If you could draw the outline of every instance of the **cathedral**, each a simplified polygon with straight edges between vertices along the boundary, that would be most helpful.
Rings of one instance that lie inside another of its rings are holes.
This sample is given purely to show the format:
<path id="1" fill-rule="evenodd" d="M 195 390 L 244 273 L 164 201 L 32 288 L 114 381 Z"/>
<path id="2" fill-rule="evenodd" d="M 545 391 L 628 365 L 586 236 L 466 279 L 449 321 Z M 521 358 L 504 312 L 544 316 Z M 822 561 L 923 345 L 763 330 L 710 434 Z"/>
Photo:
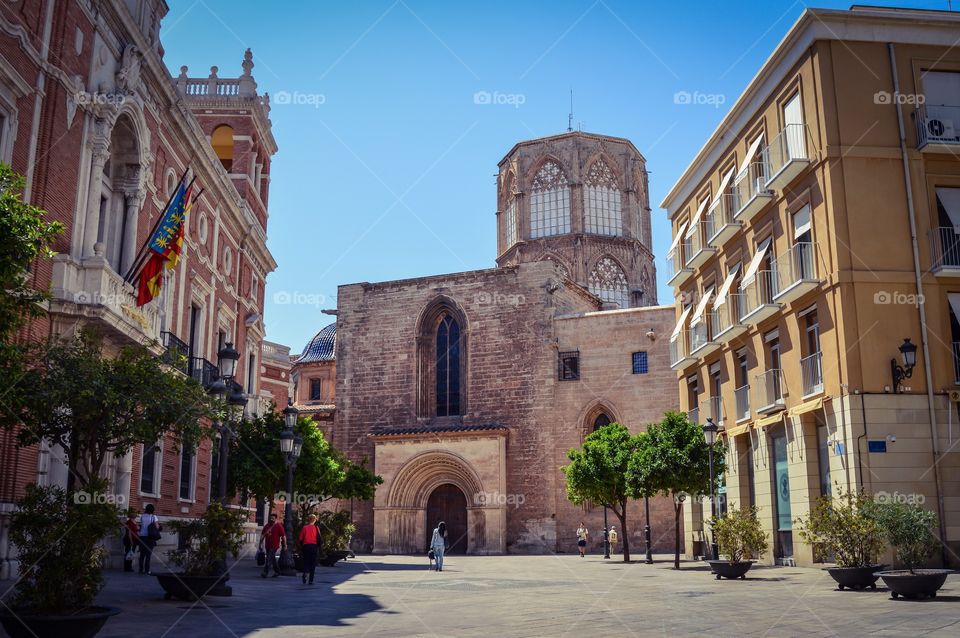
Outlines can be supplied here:
<path id="1" fill-rule="evenodd" d="M 590 531 L 591 549 L 602 547 L 603 507 L 574 505 L 567 500 L 561 466 L 567 463 L 567 453 L 597 427 L 616 420 L 636 432 L 680 406 L 675 373 L 670 368 L 668 341 L 675 322 L 674 306 L 657 306 L 645 159 L 629 140 L 578 131 L 517 143 L 498 164 L 497 209 L 498 254 L 495 268 L 377 283 L 340 285 L 335 323 L 322 328 L 292 365 L 296 407 L 314 415 L 332 442 L 355 460 L 367 459 L 384 480 L 373 502 L 350 503 L 357 528 L 352 548 L 380 553 L 424 552 L 430 531 L 442 519 L 449 525 L 451 553 L 484 554 L 573 552 L 581 520 Z M 673 502 L 661 497 L 650 501 L 655 551 L 673 551 Z M 637 551 L 642 545 L 644 519 L 641 504 L 630 505 L 627 530 L 617 530 Z"/>

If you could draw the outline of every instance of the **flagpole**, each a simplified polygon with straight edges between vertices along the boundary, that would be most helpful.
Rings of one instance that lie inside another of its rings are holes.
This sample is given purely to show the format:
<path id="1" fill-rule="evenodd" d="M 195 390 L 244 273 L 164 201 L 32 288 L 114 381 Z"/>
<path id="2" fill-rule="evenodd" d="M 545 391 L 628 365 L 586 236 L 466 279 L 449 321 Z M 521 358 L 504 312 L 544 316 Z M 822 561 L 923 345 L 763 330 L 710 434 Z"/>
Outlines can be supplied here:
<path id="1" fill-rule="evenodd" d="M 149 253 L 149 243 L 154 234 L 165 217 L 171 203 L 182 182 L 181 182 L 171 195 L 166 205 L 163 209 L 156 222 L 148 235 L 145 243 L 142 247 L 134 264 L 128 271 L 124 279 L 129 283 L 133 283 L 133 281 L 145 263 Z M 195 181 L 197 177 L 193 177 L 185 189 L 188 191 Z M 187 175 L 185 171 L 184 177 Z"/>

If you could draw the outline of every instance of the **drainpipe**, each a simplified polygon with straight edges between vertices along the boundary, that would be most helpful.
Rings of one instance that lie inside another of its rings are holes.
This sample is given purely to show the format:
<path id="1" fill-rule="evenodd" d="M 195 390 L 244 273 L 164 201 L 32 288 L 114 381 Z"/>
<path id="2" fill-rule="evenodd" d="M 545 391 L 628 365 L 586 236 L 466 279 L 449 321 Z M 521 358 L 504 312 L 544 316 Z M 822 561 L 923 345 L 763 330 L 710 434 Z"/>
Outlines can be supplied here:
<path id="1" fill-rule="evenodd" d="M 940 533 L 942 561 L 945 567 L 949 564 L 946 546 L 946 525 L 939 464 L 940 456 L 937 425 L 929 351 L 927 325 L 923 300 L 922 276 L 920 267 L 914 204 L 903 120 L 902 105 L 897 97 L 900 93 L 899 80 L 896 66 L 895 47 L 893 43 L 888 43 L 890 66 L 893 83 L 899 135 L 899 140 L 906 194 L 916 289 L 919 301 L 918 306 L 926 383 L 926 388 L 934 466 L 933 467 Z"/>

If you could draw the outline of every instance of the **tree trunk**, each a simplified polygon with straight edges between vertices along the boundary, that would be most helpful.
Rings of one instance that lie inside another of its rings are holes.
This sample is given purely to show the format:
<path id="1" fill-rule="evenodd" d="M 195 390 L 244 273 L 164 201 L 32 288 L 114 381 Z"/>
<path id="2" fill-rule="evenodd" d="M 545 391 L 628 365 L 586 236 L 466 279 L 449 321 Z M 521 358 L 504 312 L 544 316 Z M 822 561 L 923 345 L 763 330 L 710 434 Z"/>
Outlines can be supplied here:
<path id="1" fill-rule="evenodd" d="M 620 531 L 623 541 L 623 561 L 629 563 L 630 561 L 629 538 L 627 531 L 626 503 L 623 503 L 623 513 L 622 515 L 614 509 L 613 510 L 620 523 Z"/>
<path id="2" fill-rule="evenodd" d="M 675 555 L 674 566 L 678 571 L 680 568 L 680 546 L 681 538 L 680 523 L 682 511 L 682 502 L 678 501 L 675 507 Z"/>

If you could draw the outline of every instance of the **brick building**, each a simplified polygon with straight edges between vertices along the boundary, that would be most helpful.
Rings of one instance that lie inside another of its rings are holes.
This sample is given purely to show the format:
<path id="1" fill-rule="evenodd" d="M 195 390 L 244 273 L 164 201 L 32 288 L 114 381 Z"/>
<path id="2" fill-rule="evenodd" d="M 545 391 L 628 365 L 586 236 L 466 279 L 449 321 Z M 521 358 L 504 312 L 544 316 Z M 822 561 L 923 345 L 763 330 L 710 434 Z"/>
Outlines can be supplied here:
<path id="1" fill-rule="evenodd" d="M 236 378 L 249 400 L 248 411 L 263 409 L 259 378 L 263 327 L 263 281 L 276 265 L 265 244 L 271 156 L 278 150 L 270 128 L 268 99 L 257 92 L 251 51 L 238 61 L 238 77 L 219 78 L 215 66 L 207 78 L 189 78 L 185 66 L 176 79 L 167 71 L 158 34 L 167 6 L 163 0 L 45 1 L 5 2 L 0 21 L 0 158 L 26 177 L 25 200 L 44 209 L 66 227 L 54 246 L 57 256 L 35 263 L 32 284 L 53 291 L 48 317 L 29 326 L 27 337 L 41 340 L 49 334 L 70 335 L 86 325 L 104 333 L 108 352 L 130 343 L 145 343 L 159 355 L 169 348 L 189 356 L 183 372 L 209 384 L 221 345 L 232 341 L 241 354 Z M 161 442 L 109 462 L 106 472 L 117 497 L 135 508 L 154 502 L 161 518 L 195 516 L 207 506 L 213 477 L 210 441 L 193 454 L 174 451 L 171 440 Z M 189 169 L 205 192 L 188 216 L 182 257 L 176 270 L 168 271 L 161 296 L 138 309 L 133 286 L 123 280 L 185 170 Z M 38 447 L 19 450 L 12 435 L 0 433 L 0 579 L 16 573 L 15 559 L 4 532 L 7 514 L 27 483 L 54 484 L 66 482 L 61 451 Z"/>
<path id="2" fill-rule="evenodd" d="M 591 531 L 591 551 L 602 546 L 603 508 L 574 506 L 567 500 L 561 466 L 567 463 L 566 453 L 598 425 L 618 420 L 637 432 L 680 404 L 667 346 L 674 319 L 670 309 L 656 304 L 644 161 L 632 144 L 622 139 L 575 132 L 517 144 L 500 164 L 497 223 L 500 253 L 497 268 L 398 281 L 344 285 L 338 291 L 337 322 L 320 332 L 293 366 L 298 406 L 309 409 L 311 400 L 336 413 L 329 434 L 334 444 L 356 460 L 368 457 L 384 480 L 373 503 L 354 503 L 354 549 L 404 553 L 424 551 L 428 532 L 443 518 L 451 530 L 451 551 L 480 554 L 570 552 L 576 547 L 575 529 L 583 519 Z M 673 550 L 672 502 L 653 498 L 652 521 L 656 551 Z M 637 503 L 628 516 L 630 542 L 637 548 L 642 541 L 642 508 Z M 322 376 L 336 370 L 334 395 L 325 397 Z"/>

